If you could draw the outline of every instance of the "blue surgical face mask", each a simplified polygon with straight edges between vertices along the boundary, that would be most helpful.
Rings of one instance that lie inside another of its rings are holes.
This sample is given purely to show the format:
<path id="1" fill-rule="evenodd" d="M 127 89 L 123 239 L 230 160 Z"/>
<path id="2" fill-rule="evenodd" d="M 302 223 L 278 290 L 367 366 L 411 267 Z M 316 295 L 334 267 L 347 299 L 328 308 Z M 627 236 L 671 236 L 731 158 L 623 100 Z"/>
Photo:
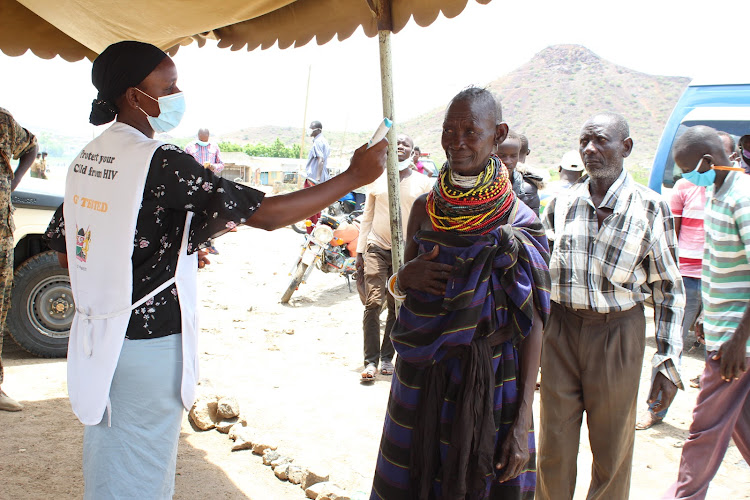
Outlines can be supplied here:
<path id="1" fill-rule="evenodd" d="M 209 144 L 209 142 L 207 141 L 196 140 L 196 143 L 201 146 L 203 147 L 207 147 Z"/>
<path id="2" fill-rule="evenodd" d="M 170 131 L 178 126 L 185 112 L 185 101 L 184 94 L 180 92 L 161 97 L 156 99 L 137 88 L 135 89 L 157 102 L 161 113 L 156 117 L 151 116 L 141 109 L 147 117 L 147 119 L 153 130 L 158 133 L 165 133 Z"/>
<path id="3" fill-rule="evenodd" d="M 715 180 L 716 172 L 711 168 L 707 171 L 702 173 L 698 171 L 701 165 L 705 158 L 701 158 L 695 168 L 691 171 L 683 174 L 683 178 L 692 183 L 698 186 L 707 187 L 713 184 Z"/>
<path id="4" fill-rule="evenodd" d="M 411 157 L 409 157 L 404 160 L 398 162 L 398 171 L 402 171 L 409 167 L 412 163 L 412 161 Z"/>

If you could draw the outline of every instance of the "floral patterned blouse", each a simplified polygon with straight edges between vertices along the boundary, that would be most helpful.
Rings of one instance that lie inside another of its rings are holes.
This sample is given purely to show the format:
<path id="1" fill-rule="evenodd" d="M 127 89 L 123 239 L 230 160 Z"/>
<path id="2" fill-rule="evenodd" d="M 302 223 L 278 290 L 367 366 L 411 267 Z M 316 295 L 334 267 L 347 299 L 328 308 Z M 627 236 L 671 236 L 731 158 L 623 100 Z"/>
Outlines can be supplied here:
<path id="1" fill-rule="evenodd" d="M 264 193 L 219 177 L 196 162 L 194 158 L 174 145 L 166 144 L 155 150 L 145 184 L 142 204 L 137 219 L 132 260 L 133 268 L 133 290 L 132 299 L 134 303 L 174 276 L 187 212 L 194 212 L 188 239 L 188 253 L 192 255 L 197 249 L 208 246 L 208 240 L 219 236 L 247 220 L 261 204 Z M 181 332 L 180 309 L 176 286 L 172 285 L 133 311 L 126 333 L 127 339 L 141 339 L 162 337 Z M 52 250 L 66 252 L 64 217 L 62 204 L 57 210 L 46 232 L 47 243 Z"/>

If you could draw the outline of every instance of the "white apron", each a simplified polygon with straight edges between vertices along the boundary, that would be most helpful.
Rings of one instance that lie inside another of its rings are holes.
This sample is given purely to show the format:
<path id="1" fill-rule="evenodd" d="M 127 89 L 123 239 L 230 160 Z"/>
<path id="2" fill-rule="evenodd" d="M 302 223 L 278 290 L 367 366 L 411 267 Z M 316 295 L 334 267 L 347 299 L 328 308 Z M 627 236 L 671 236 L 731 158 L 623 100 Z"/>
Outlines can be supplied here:
<path id="1" fill-rule="evenodd" d="M 128 125 L 117 122 L 86 146 L 70 166 L 67 176 L 64 204 L 65 232 L 69 270 L 76 311 L 72 324 L 68 349 L 68 392 L 73 411 L 82 423 L 96 426 L 102 419 L 106 408 L 110 418 L 109 391 L 132 311 L 175 282 L 180 301 L 183 356 L 181 395 L 185 409 L 193 405 L 198 372 L 197 345 L 197 255 L 187 256 L 187 241 L 192 213 L 187 213 L 175 276 L 132 305 L 133 277 L 132 257 L 137 217 L 140 209 L 146 178 L 154 152 L 163 143 L 149 138 Z"/>

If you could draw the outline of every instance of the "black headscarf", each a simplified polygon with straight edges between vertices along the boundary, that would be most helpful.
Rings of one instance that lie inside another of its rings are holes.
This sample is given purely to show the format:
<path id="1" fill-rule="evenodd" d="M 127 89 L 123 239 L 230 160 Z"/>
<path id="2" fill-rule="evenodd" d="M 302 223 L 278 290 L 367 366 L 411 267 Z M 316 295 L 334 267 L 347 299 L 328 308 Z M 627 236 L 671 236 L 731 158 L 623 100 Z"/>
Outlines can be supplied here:
<path id="1" fill-rule="evenodd" d="M 92 110 L 90 116 L 90 123 L 97 125 L 108 123 L 115 119 L 118 112 L 115 102 L 128 88 L 137 86 L 159 65 L 164 58 L 168 57 L 166 53 L 154 45 L 135 41 L 122 41 L 109 46 L 94 60 L 92 70 L 92 81 L 98 92 L 98 96 L 92 103 Z"/>

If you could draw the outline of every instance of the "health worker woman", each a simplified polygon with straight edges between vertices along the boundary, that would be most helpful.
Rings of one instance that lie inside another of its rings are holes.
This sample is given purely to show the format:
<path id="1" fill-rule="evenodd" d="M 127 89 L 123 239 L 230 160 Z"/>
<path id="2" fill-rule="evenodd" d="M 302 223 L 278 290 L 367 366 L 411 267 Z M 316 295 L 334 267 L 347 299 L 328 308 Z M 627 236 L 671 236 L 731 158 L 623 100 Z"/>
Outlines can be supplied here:
<path id="1" fill-rule="evenodd" d="M 68 388 L 73 411 L 85 426 L 83 460 L 86 499 L 134 498 L 167 499 L 173 496 L 177 449 L 183 409 L 192 406 L 198 374 L 196 307 L 196 277 L 199 264 L 198 251 L 210 240 L 242 224 L 270 230 L 289 225 L 321 210 L 354 188 L 373 182 L 383 172 L 386 152 L 385 140 L 369 149 L 357 149 L 346 172 L 311 189 L 265 198 L 263 193 L 216 176 L 176 146 L 153 139 L 155 132 L 167 132 L 177 126 L 185 109 L 184 97 L 177 84 L 177 71 L 172 59 L 154 45 L 126 40 L 109 46 L 93 63 L 92 80 L 98 91 L 89 119 L 94 126 L 116 121 L 82 150 L 68 170 L 64 203 L 54 216 L 47 233 L 50 247 L 58 252 L 62 266 L 68 267 L 76 306 L 68 352 Z"/>

